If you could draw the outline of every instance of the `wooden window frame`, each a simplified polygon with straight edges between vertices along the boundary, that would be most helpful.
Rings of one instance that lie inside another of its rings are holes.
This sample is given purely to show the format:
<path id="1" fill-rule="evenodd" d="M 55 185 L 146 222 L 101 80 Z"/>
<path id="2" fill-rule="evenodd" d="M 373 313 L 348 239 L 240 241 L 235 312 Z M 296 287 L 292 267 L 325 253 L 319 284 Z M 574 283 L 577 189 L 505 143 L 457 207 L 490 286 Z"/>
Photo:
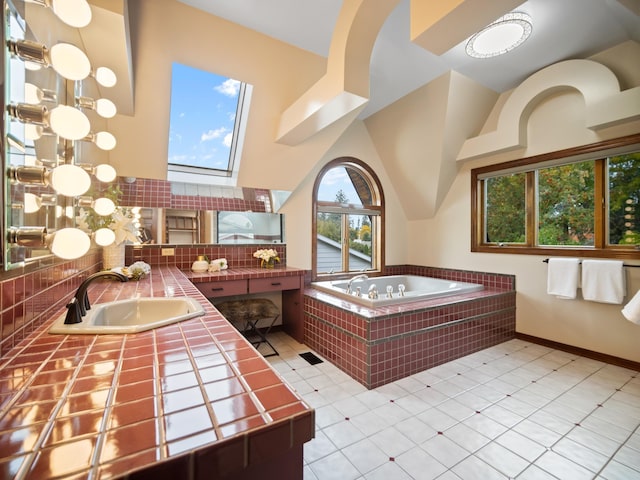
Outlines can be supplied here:
<path id="1" fill-rule="evenodd" d="M 619 138 L 502 163 L 478 168 L 471 170 L 471 252 L 536 255 L 571 256 L 628 259 L 640 259 L 640 250 L 635 245 L 607 245 L 607 200 L 606 163 L 604 158 L 640 150 L 640 133 Z M 536 218 L 535 171 L 546 166 L 555 166 L 587 160 L 595 160 L 595 204 L 600 206 L 594 210 L 595 239 L 593 247 L 577 246 L 535 246 Z M 526 244 L 489 243 L 484 241 L 484 208 L 485 202 L 483 180 L 492 174 L 509 173 L 514 171 L 527 172 L 526 187 Z"/>
<path id="2" fill-rule="evenodd" d="M 341 157 L 328 162 L 321 170 L 316 177 L 312 195 L 312 280 L 326 280 L 348 278 L 354 275 L 354 272 L 318 273 L 317 268 L 317 217 L 319 212 L 333 209 L 335 213 L 346 215 L 374 215 L 377 220 L 376 224 L 372 224 L 372 239 L 375 234 L 375 240 L 372 241 L 372 261 L 373 267 L 365 273 L 372 276 L 384 274 L 385 266 L 385 205 L 384 196 L 381 184 L 375 172 L 365 163 L 355 157 Z M 339 167 L 351 168 L 359 172 L 366 181 L 373 196 L 371 205 L 342 205 L 335 202 L 319 201 L 318 196 L 319 187 L 324 176 L 329 170 Z M 343 246 L 346 238 L 348 239 L 348 229 L 343 229 Z M 342 248 L 342 254 L 348 256 L 349 250 Z"/>

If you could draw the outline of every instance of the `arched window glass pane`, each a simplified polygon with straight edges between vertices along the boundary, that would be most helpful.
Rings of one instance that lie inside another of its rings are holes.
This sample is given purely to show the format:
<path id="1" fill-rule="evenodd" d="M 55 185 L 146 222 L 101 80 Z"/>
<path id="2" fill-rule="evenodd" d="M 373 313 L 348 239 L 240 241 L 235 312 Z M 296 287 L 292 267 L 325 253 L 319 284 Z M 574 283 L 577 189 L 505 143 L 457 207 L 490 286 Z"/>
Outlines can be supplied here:
<path id="1" fill-rule="evenodd" d="M 330 169 L 323 177 L 319 187 L 317 200 L 322 201 L 364 206 L 373 204 L 373 199 L 371 189 L 367 180 L 355 169 L 340 166 Z"/>

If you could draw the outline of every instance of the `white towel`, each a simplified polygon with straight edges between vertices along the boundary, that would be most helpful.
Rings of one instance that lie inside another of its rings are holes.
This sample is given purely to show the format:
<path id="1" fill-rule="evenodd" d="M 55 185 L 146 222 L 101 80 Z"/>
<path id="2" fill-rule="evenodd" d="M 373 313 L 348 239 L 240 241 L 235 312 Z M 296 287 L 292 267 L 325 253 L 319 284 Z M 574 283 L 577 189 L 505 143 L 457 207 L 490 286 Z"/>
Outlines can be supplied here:
<path id="1" fill-rule="evenodd" d="M 549 261 L 547 285 L 547 293 L 565 299 L 575 299 L 577 291 L 579 278 L 579 259 L 575 258 L 550 258 Z"/>
<path id="2" fill-rule="evenodd" d="M 622 310 L 622 313 L 625 317 L 628 320 L 639 325 L 640 325 L 640 289 L 631 300 L 627 304 Z"/>
<path id="3" fill-rule="evenodd" d="M 227 259 L 225 258 L 219 258 L 210 262 L 208 270 L 211 273 L 221 271 L 227 269 L 228 267 Z"/>
<path id="4" fill-rule="evenodd" d="M 582 265 L 582 295 L 585 300 L 604 303 L 621 304 L 626 293 L 625 276 L 623 261 L 613 260 L 583 260 Z"/>

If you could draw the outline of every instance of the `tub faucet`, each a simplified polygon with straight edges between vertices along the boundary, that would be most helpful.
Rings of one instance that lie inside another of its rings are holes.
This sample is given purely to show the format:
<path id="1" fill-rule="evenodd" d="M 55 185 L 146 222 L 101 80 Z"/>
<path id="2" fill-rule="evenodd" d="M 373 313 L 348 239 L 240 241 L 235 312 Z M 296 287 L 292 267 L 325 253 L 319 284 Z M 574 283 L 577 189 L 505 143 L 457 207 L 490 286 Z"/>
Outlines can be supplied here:
<path id="1" fill-rule="evenodd" d="M 95 280 L 103 277 L 116 279 L 122 282 L 128 281 L 128 277 L 120 273 L 109 271 L 100 271 L 89 276 L 81 283 L 73 299 L 67 305 L 67 313 L 64 324 L 80 323 L 87 310 L 91 309 L 87 292 L 88 286 Z"/>
<path id="2" fill-rule="evenodd" d="M 348 282 L 346 291 L 347 295 L 352 293 L 352 283 L 357 280 L 366 280 L 369 278 L 368 275 L 364 274 L 360 274 L 351 278 Z"/>
<path id="3" fill-rule="evenodd" d="M 373 284 L 369 287 L 368 294 L 368 298 L 371 299 L 378 299 L 379 295 L 377 286 L 374 284 Z"/>

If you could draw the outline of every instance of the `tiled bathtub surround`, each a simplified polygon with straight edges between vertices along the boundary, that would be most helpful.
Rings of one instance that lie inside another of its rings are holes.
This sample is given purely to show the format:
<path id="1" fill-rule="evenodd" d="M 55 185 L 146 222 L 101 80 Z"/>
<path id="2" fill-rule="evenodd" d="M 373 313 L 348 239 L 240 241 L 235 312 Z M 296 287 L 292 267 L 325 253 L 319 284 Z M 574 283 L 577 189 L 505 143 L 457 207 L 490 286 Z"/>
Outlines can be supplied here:
<path id="1" fill-rule="evenodd" d="M 278 468 L 292 468 L 284 478 L 296 478 L 296 452 L 301 460 L 302 444 L 312 438 L 314 430 L 313 411 L 281 381 L 268 364 L 175 267 L 155 267 L 150 277 L 138 282 L 105 282 L 92 284 L 89 293 L 92 302 L 97 303 L 136 296 L 188 296 L 200 298 L 206 310 L 205 316 L 135 335 L 48 335 L 48 321 L 3 357 L 0 372 L 0 478 L 109 478 L 146 468 L 128 478 L 215 478 L 229 472 L 242 472 L 244 468 L 274 469 L 273 458 L 286 459 Z"/>
<path id="2" fill-rule="evenodd" d="M 515 287 L 513 276 L 436 269 L 423 267 L 414 267 L 410 269 L 392 268 L 394 274 L 419 274 L 484 284 L 485 290 L 468 294 L 405 304 L 368 309 L 328 295 L 311 288 L 305 290 L 305 343 L 313 348 L 368 388 L 373 388 L 514 338 L 515 334 Z"/>

